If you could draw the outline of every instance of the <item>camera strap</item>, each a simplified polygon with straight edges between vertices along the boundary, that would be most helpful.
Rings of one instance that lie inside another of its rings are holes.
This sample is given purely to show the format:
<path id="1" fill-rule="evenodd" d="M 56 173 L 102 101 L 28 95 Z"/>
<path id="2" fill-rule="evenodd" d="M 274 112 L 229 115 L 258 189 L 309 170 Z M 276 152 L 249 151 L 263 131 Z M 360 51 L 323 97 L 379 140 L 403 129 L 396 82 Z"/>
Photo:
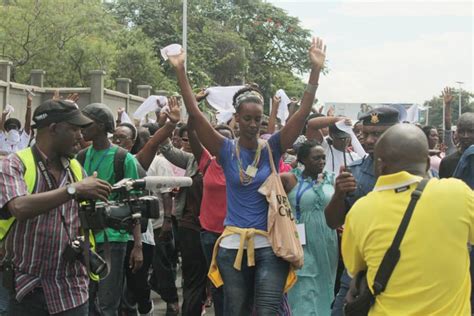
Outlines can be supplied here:
<path id="1" fill-rule="evenodd" d="M 58 186 L 53 176 L 49 172 L 46 167 L 46 164 L 42 155 L 39 151 L 35 144 L 31 147 L 32 149 L 33 156 L 38 167 L 42 175 L 46 182 L 48 189 L 51 190 L 58 188 Z M 64 216 L 64 214 L 60 211 L 61 221 L 66 232 L 69 242 L 73 242 L 72 241 Z M 69 179 L 69 183 L 75 182 L 71 172 L 69 166 L 65 167 Z"/>

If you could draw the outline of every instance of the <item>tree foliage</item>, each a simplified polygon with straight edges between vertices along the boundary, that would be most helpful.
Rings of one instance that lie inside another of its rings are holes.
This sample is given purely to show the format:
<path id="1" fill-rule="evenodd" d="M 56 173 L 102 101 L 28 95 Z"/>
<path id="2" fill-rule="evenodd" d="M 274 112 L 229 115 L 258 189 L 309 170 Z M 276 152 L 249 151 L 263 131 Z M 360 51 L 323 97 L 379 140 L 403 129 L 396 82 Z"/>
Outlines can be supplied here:
<path id="1" fill-rule="evenodd" d="M 48 86 L 88 86 L 89 70 L 100 69 L 107 71 L 106 87 L 114 87 L 112 78 L 125 77 L 132 79 L 131 91 L 136 93 L 136 85 L 149 84 L 156 89 L 177 91 L 176 82 L 172 68 L 160 58 L 160 49 L 169 44 L 182 42 L 182 1 L 170 0 L 151 1 L 145 0 L 119 0 L 111 2 L 92 0 L 19 0 L 5 2 L 0 8 L 0 58 L 11 60 L 13 64 L 13 81 L 28 82 L 31 69 L 44 69 L 47 73 L 45 80 Z M 290 16 L 283 10 L 258 0 L 201 0 L 188 2 L 188 72 L 194 88 L 216 85 L 233 85 L 248 82 L 258 83 L 264 93 L 267 101 L 277 89 L 284 88 L 289 96 L 300 97 L 305 85 L 294 73 L 304 73 L 309 66 L 307 52 L 311 33 L 301 27 L 297 18 Z"/>
<path id="2" fill-rule="evenodd" d="M 429 115 L 428 124 L 438 128 L 442 127 L 443 117 L 443 99 L 441 95 L 437 96 L 433 96 L 431 100 L 424 101 L 424 106 L 427 107 L 429 106 Z M 461 97 L 461 107 L 462 113 L 469 112 L 474 112 L 474 101 L 470 101 L 474 96 L 472 93 L 462 90 Z M 459 90 L 452 88 L 454 98 L 451 104 L 452 124 L 455 125 L 459 117 Z M 426 124 L 426 114 L 422 118 L 421 123 Z"/>

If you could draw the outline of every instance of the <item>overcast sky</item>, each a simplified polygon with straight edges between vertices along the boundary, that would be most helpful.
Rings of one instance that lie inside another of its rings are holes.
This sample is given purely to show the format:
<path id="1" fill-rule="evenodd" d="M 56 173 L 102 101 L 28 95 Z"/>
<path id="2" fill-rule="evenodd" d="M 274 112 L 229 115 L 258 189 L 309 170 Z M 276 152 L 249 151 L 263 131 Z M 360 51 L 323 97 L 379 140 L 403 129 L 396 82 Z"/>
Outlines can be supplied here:
<path id="1" fill-rule="evenodd" d="M 313 35 L 322 37 L 327 44 L 327 58 L 330 71 L 328 75 L 321 78 L 317 96 L 323 102 L 395 102 L 420 103 L 440 93 L 443 87 L 448 85 L 457 87 L 456 81 L 464 81 L 463 89 L 473 91 L 473 73 L 474 1 L 432 1 L 424 0 L 412 1 L 388 0 L 368 1 L 268 0 L 273 4 L 284 9 L 291 15 L 299 18 L 303 26 L 311 31 Z"/>

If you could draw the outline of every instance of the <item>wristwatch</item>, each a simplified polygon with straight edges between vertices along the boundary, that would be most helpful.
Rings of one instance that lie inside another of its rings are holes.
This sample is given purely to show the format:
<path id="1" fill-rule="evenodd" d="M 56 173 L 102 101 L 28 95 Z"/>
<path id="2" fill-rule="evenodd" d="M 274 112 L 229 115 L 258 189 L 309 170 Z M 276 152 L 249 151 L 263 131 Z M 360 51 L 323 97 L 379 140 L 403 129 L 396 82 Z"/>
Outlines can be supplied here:
<path id="1" fill-rule="evenodd" d="M 77 198 L 76 197 L 76 195 L 77 191 L 75 187 L 70 184 L 69 183 L 66 187 L 66 190 L 69 196 L 73 199 Z"/>

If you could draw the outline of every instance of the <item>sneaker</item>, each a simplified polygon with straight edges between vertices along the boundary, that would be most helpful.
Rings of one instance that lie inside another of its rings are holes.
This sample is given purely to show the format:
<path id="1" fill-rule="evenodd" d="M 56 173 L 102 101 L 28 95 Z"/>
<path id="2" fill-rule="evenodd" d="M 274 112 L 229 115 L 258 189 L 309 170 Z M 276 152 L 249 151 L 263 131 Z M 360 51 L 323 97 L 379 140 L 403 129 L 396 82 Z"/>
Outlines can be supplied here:
<path id="1" fill-rule="evenodd" d="M 167 307 L 165 316 L 178 316 L 180 312 L 180 310 L 179 303 L 177 302 L 173 303 L 167 303 Z"/>
<path id="2" fill-rule="evenodd" d="M 154 303 L 151 299 L 151 309 L 149 310 L 150 311 L 144 314 L 138 314 L 141 316 L 153 316 L 154 312 Z"/>

